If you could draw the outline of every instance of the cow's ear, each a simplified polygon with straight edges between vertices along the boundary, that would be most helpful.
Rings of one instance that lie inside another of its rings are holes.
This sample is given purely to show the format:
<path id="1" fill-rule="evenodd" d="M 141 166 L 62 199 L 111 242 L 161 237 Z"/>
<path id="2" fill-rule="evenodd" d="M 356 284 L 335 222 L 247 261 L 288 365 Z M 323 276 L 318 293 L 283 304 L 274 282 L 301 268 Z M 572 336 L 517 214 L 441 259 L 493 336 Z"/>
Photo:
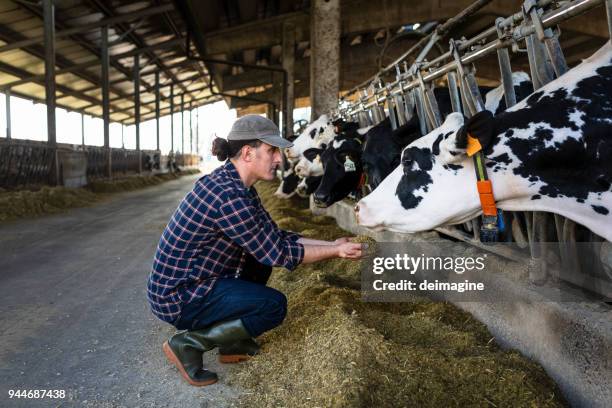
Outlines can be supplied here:
<path id="1" fill-rule="evenodd" d="M 314 148 L 308 148 L 310 149 L 305 150 L 303 154 L 305 158 L 311 162 L 313 162 L 316 157 L 321 154 L 323 150 L 322 149 Z"/>
<path id="2" fill-rule="evenodd" d="M 459 162 L 465 159 L 466 156 L 467 140 L 462 127 L 456 131 L 442 136 L 443 138 L 439 143 L 439 149 L 434 148 L 434 152 L 437 156 L 438 161 L 443 164 L 451 164 Z"/>

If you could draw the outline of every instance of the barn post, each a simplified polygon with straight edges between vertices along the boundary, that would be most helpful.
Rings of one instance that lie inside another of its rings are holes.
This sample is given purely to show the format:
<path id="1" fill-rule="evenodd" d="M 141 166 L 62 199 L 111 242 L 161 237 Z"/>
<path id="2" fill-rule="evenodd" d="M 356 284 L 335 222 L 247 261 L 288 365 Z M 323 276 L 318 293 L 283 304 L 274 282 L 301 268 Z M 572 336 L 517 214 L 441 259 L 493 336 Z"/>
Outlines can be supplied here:
<path id="1" fill-rule="evenodd" d="M 170 134 L 170 138 L 171 144 L 170 152 L 173 156 L 174 152 L 174 88 L 172 83 L 170 86 L 170 130 L 171 130 Z"/>
<path id="2" fill-rule="evenodd" d="M 133 77 L 134 81 L 134 106 L 135 112 L 134 112 L 136 140 L 136 146 L 138 162 L 138 174 L 142 173 L 142 157 L 140 145 L 140 65 L 139 56 L 137 53 L 134 57 Z"/>
<path id="3" fill-rule="evenodd" d="M 45 63 L 45 97 L 47 116 L 47 122 L 48 144 L 53 153 L 53 157 L 51 177 L 52 184 L 60 184 L 60 177 L 58 156 L 56 138 L 56 89 L 55 66 L 55 8 L 53 0 L 43 0 L 44 43 Z"/>
<path id="4" fill-rule="evenodd" d="M 101 29 L 101 76 L 102 98 L 103 139 L 104 149 L 106 156 L 106 174 L 108 178 L 112 178 L 112 156 L 110 147 L 109 130 L 109 120 L 110 116 L 109 99 L 109 64 L 110 64 L 108 48 L 108 26 L 103 26 Z"/>
<path id="5" fill-rule="evenodd" d="M 292 23 L 286 22 L 283 25 L 282 52 L 282 65 L 287 73 L 287 88 L 284 97 L 285 97 L 283 103 L 286 108 L 284 111 L 287 117 L 283 117 L 284 128 L 287 130 L 285 137 L 289 137 L 293 132 L 293 121 L 294 99 L 294 81 L 295 53 L 295 27 Z"/>
<path id="6" fill-rule="evenodd" d="M 341 31 L 340 8 L 340 0 L 313 0 L 311 4 L 310 23 L 310 76 L 311 120 L 318 118 L 321 114 L 328 113 L 337 107 L 339 89 L 340 61 L 340 37 Z"/>
<path id="7" fill-rule="evenodd" d="M 160 100 L 159 77 L 159 69 L 155 73 L 155 109 L 156 131 L 156 150 L 159 151 L 160 149 Z"/>
<path id="8" fill-rule="evenodd" d="M 6 117 L 6 137 L 8 141 L 10 141 L 12 136 L 11 134 L 12 130 L 11 121 L 11 107 L 10 103 L 11 93 L 9 88 L 5 92 L 5 97 L 6 103 L 5 101 Z"/>

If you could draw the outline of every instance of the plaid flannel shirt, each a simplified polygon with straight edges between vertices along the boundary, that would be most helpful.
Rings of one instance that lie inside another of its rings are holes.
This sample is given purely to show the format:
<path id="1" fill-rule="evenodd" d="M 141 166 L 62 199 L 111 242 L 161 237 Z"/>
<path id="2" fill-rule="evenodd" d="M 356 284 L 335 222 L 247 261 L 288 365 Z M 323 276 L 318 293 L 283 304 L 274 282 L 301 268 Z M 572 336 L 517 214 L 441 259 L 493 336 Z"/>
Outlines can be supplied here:
<path id="1" fill-rule="evenodd" d="M 198 180 L 191 191 L 182 200 L 162 234 L 154 258 L 153 267 L 148 279 L 147 296 L 153 313 L 162 320 L 172 323 L 179 317 L 182 304 L 205 297 L 219 279 L 238 278 L 247 252 L 263 265 L 282 266 L 290 270 L 294 270 L 303 259 L 305 247 L 297 241 L 300 235 L 280 229 L 263 207 L 255 189 L 245 187 L 234 165 L 228 160 L 224 165 Z"/>

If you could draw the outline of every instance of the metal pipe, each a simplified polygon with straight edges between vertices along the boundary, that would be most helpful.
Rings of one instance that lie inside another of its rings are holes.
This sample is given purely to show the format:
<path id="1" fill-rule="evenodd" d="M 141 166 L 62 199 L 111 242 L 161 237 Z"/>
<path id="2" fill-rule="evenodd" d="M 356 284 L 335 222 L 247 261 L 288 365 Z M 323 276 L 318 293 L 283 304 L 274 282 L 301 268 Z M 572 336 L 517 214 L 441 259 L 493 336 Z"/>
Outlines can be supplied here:
<path id="1" fill-rule="evenodd" d="M 462 113 L 460 96 L 457 84 L 456 72 L 449 72 L 447 75 L 447 81 L 450 95 L 451 103 L 452 108 L 453 112 L 458 112 Z"/>
<path id="2" fill-rule="evenodd" d="M 516 97 L 514 89 L 513 79 L 510 58 L 509 53 L 507 48 L 500 48 L 497 50 L 498 64 L 500 68 L 501 80 L 504 90 L 504 96 L 506 104 L 506 109 L 516 104 Z M 504 18 L 498 18 L 496 21 L 496 29 L 498 34 L 498 38 L 503 39 L 503 31 L 501 27 Z"/>
<path id="3" fill-rule="evenodd" d="M 189 151 L 191 155 L 193 152 L 193 138 L 192 119 L 192 105 L 190 101 L 189 110 L 189 132 L 190 144 Z"/>
<path id="4" fill-rule="evenodd" d="M 248 64 L 236 61 L 222 60 L 209 58 L 193 57 L 188 54 L 189 59 L 200 61 L 207 63 L 221 64 L 240 67 L 273 72 L 280 72 L 282 75 L 282 87 L 281 94 L 283 117 L 287 119 L 288 115 L 287 109 L 288 107 L 288 94 L 287 90 L 288 84 L 288 74 L 286 69 L 279 67 L 265 66 L 252 64 Z M 289 121 L 283 119 L 283 137 L 287 137 L 290 133 L 290 129 L 288 127 Z M 238 98 L 248 100 L 246 97 L 240 97 Z M 227 96 L 237 97 L 230 95 L 224 95 Z M 258 100 L 253 98 L 252 100 L 256 101 Z M 263 102 L 267 104 L 272 102 Z"/>
<path id="5" fill-rule="evenodd" d="M 585 12 L 603 2 L 605 0 L 577 0 L 551 11 L 544 15 L 541 20 L 544 27 L 548 27 L 555 25 L 564 20 L 575 16 Z M 422 67 L 423 71 L 433 70 L 423 75 L 424 82 L 430 82 L 448 73 L 456 68 L 456 61 L 451 61 L 439 67 L 435 66 L 451 57 L 451 53 L 447 52 L 442 56 L 433 61 L 426 64 Z M 466 54 L 461 57 L 461 63 L 465 65 L 469 64 L 495 51 L 500 48 L 504 48 L 512 45 L 512 40 L 508 39 L 501 40 L 497 39 L 488 43 L 476 50 Z M 514 41 L 519 41 L 523 39 L 534 32 L 533 24 L 519 26 L 514 30 L 512 35 Z M 464 50 L 470 45 L 475 44 L 475 38 L 481 38 L 482 39 L 496 33 L 496 27 L 487 30 L 488 35 L 481 34 L 465 42 L 460 43 L 457 47 L 459 51 Z M 403 86 L 403 90 L 411 89 L 418 86 L 418 80 L 409 77 L 405 72 L 400 80 L 410 80 Z M 370 102 L 364 103 L 356 107 L 352 107 L 347 110 L 347 114 L 353 114 L 370 107 L 375 102 Z M 398 80 L 390 84 L 393 88 L 393 95 L 400 92 L 397 88 Z M 503 21 L 513 21 L 517 16 L 516 14 Z M 548 4 L 552 1 L 542 1 L 541 4 Z"/>
<path id="6" fill-rule="evenodd" d="M 381 70 L 374 76 L 349 90 L 344 96 L 345 97 L 354 93 L 359 89 L 374 81 L 378 77 L 382 76 L 408 57 L 416 50 L 424 46 L 425 49 L 419 54 L 421 61 L 437 41 L 442 38 L 452 29 L 463 22 L 483 7 L 493 0 L 478 0 L 471 4 L 455 16 L 449 19 L 443 24 L 436 27 L 435 31 L 423 38 L 407 51 L 390 64 Z"/>

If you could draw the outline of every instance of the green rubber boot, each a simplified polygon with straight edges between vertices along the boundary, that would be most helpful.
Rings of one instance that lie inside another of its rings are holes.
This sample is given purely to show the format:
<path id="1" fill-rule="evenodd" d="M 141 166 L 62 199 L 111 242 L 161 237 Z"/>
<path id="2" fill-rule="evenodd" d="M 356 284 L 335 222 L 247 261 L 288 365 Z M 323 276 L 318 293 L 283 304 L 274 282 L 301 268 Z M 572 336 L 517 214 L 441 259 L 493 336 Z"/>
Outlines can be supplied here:
<path id="1" fill-rule="evenodd" d="M 190 384 L 196 386 L 205 386 L 217 382 L 218 378 L 216 374 L 203 368 L 202 356 L 204 352 L 208 351 L 216 347 L 232 345 L 242 340 L 251 339 L 250 335 L 243 325 L 241 319 L 219 323 L 207 328 L 199 330 L 182 332 L 171 337 L 163 346 L 164 352 L 171 363 L 175 365 L 185 380 Z"/>
<path id="2" fill-rule="evenodd" d="M 251 357 L 258 354 L 260 347 L 254 339 L 250 338 L 238 341 L 231 345 L 227 346 L 219 347 L 219 362 L 224 363 L 237 363 L 248 360 Z"/>

